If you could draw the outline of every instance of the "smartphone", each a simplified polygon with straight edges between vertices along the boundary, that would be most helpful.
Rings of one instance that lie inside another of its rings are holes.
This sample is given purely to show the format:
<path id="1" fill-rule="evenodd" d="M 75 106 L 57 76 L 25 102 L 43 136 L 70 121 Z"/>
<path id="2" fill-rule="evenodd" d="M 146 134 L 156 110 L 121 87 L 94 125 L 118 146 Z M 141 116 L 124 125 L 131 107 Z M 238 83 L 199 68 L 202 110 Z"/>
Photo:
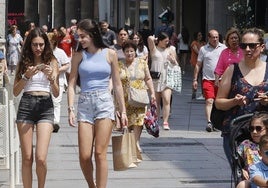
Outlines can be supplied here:
<path id="1" fill-rule="evenodd" d="M 45 64 L 39 64 L 35 66 L 37 67 L 36 68 L 39 70 L 43 70 L 45 68 Z"/>

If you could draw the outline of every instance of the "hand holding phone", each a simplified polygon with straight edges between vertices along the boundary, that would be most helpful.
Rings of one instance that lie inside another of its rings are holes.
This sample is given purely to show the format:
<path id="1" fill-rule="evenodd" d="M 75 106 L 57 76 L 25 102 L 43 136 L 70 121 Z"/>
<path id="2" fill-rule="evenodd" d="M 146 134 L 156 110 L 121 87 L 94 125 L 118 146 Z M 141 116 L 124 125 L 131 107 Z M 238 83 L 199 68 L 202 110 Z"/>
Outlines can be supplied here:
<path id="1" fill-rule="evenodd" d="M 43 64 L 40 64 L 36 65 L 36 69 L 40 70 L 40 71 L 44 69 L 45 68 L 45 64 L 41 63 Z"/>
<path id="2" fill-rule="evenodd" d="M 257 97 L 254 98 L 254 101 L 258 101 L 264 99 L 268 99 L 267 92 L 264 93 L 258 92 L 257 95 L 258 93 Z"/>

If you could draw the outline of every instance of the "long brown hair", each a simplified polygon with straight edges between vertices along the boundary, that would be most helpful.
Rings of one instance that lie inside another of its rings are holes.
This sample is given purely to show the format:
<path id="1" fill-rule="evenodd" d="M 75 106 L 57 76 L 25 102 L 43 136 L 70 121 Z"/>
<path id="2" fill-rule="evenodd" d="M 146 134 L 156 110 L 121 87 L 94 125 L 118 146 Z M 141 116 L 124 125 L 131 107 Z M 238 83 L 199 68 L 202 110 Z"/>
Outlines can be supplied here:
<path id="1" fill-rule="evenodd" d="M 34 66 L 34 55 L 32 49 L 32 40 L 37 37 L 40 37 L 44 39 L 44 50 L 41 55 L 41 57 L 42 63 L 47 64 L 51 64 L 49 63 L 53 60 L 51 59 L 55 59 L 52 48 L 51 49 L 50 43 L 46 34 L 40 28 L 36 28 L 32 30 L 31 30 L 29 34 L 27 36 L 25 40 L 25 42 L 22 49 L 21 58 L 19 62 L 18 61 L 18 65 L 16 73 L 16 79 L 20 79 L 21 77 L 25 72 L 29 66 Z"/>
<path id="2" fill-rule="evenodd" d="M 107 48 L 107 47 L 103 42 L 101 34 L 98 26 L 96 22 L 90 19 L 84 19 L 80 21 L 77 26 L 77 29 L 79 29 L 85 32 L 92 38 L 94 46 L 98 48 Z"/>

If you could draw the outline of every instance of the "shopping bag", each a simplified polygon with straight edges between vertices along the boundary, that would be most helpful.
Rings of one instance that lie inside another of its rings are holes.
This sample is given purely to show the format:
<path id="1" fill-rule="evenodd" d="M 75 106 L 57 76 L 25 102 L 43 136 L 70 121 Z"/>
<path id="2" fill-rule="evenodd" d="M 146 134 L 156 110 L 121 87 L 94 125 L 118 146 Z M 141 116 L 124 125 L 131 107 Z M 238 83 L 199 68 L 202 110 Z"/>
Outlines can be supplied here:
<path id="1" fill-rule="evenodd" d="M 113 162 L 113 166 L 115 171 L 119 171 L 124 170 L 131 168 L 137 167 L 138 163 L 142 161 L 141 155 L 136 145 L 134 133 L 128 132 L 130 131 L 125 131 L 124 133 L 118 136 L 113 136 L 112 138 L 112 142 Z"/>
<path id="2" fill-rule="evenodd" d="M 166 83 L 167 87 L 172 88 L 170 89 L 174 90 L 178 92 L 181 92 L 182 88 L 182 82 L 181 73 L 181 69 L 179 65 L 175 65 L 169 62 L 167 62 L 166 77 Z"/>
<path id="3" fill-rule="evenodd" d="M 157 138 L 158 136 L 159 138 L 159 127 L 157 113 L 157 108 L 155 104 L 153 103 L 151 103 L 149 108 L 148 108 L 146 113 L 145 116 L 144 120 L 144 124 L 148 133 L 149 134 Z"/>

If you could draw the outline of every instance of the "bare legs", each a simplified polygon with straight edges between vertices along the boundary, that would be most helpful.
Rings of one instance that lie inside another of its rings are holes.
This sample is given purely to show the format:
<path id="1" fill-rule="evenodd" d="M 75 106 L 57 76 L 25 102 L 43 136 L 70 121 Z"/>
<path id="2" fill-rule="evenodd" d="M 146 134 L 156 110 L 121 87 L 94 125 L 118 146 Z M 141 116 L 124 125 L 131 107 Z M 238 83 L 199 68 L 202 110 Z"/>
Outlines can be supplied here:
<path id="1" fill-rule="evenodd" d="M 135 137 L 137 147 L 140 152 L 142 152 L 142 150 L 140 146 L 140 137 L 142 132 L 143 126 L 133 126 L 133 129 Z"/>
<path id="2" fill-rule="evenodd" d="M 181 58 L 180 57 L 181 60 L 182 74 L 186 73 L 185 72 L 185 70 L 187 59 L 188 54 L 187 53 L 184 53 L 180 54 Z"/>
<path id="3" fill-rule="evenodd" d="M 30 124 L 20 123 L 17 125 L 20 139 L 21 150 L 22 156 L 22 179 L 24 188 L 32 188 L 32 175 L 33 153 L 33 129 L 34 131 L 33 125 Z M 35 156 L 36 164 L 36 170 L 38 181 L 38 188 L 44 188 L 46 178 L 47 168 L 46 161 L 48 149 L 49 144 L 52 131 L 52 125 L 47 123 L 41 123 L 37 125 L 36 134 L 36 152 Z"/>
<path id="4" fill-rule="evenodd" d="M 105 188 L 107 183 L 108 173 L 107 153 L 107 149 L 109 144 L 112 130 L 112 121 L 109 119 L 100 119 L 95 122 L 95 126 L 88 123 L 82 122 L 79 123 L 78 133 L 79 151 L 79 155 L 80 165 L 85 178 L 90 188 Z M 93 151 L 93 144 L 95 140 L 95 155 L 94 155 L 96 163 L 96 186 L 94 182 L 92 157 Z"/>
<path id="5" fill-rule="evenodd" d="M 32 188 L 32 174 L 33 154 L 33 143 L 32 145 L 33 139 L 33 125 L 29 124 L 17 124 L 20 141 L 21 150 L 22 160 L 22 180 L 24 188 Z"/>
<path id="6" fill-rule="evenodd" d="M 170 113 L 170 102 L 172 91 L 171 89 L 167 88 L 165 89 L 160 93 L 161 92 L 156 92 L 157 109 L 157 113 L 159 118 L 160 116 L 160 101 L 162 97 L 163 107 L 163 122 L 168 122 L 169 117 Z"/>
<path id="7" fill-rule="evenodd" d="M 45 123 L 41 124 L 41 123 L 37 125 L 36 134 L 37 132 L 36 141 L 36 154 L 35 158 L 36 162 L 36 170 L 38 182 L 38 188 L 43 188 L 45 187 L 45 183 L 47 171 L 47 157 L 48 149 L 52 131 L 53 131 L 53 129 L 52 125 L 46 126 L 45 127 Z"/>
<path id="8" fill-rule="evenodd" d="M 207 122 L 210 122 L 211 121 L 210 118 L 212 107 L 212 106 L 214 99 L 210 98 L 206 100 L 205 109 L 205 113 L 207 120 Z"/>

